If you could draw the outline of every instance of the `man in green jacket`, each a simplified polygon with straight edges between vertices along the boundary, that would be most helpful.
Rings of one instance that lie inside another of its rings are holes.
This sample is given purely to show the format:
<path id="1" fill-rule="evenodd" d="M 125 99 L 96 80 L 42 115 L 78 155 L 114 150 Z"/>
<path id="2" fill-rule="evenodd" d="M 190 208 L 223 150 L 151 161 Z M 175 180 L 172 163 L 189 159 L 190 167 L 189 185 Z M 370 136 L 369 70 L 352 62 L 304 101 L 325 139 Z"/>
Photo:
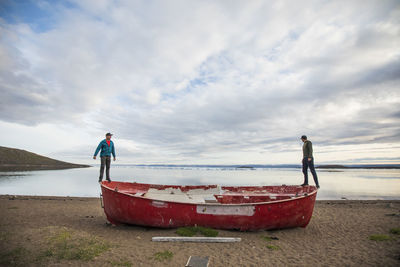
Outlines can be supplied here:
<path id="1" fill-rule="evenodd" d="M 302 169 L 304 176 L 304 182 L 301 186 L 307 186 L 308 184 L 308 168 L 310 168 L 310 170 L 313 176 L 313 178 L 317 188 L 319 188 L 318 178 L 314 167 L 314 162 L 313 153 L 312 142 L 308 140 L 307 141 L 307 136 L 304 135 L 300 137 L 303 142 L 303 152 Z"/>
<path id="2" fill-rule="evenodd" d="M 101 160 L 100 174 L 99 178 L 99 182 L 101 182 L 103 178 L 104 171 L 104 167 L 106 167 L 106 181 L 111 182 L 110 176 L 110 172 L 111 154 L 113 157 L 115 162 L 116 158 L 114 144 L 111 140 L 112 133 L 107 133 L 106 135 L 106 139 L 102 140 L 99 144 L 94 154 L 93 159 L 96 159 L 97 153 L 101 150 L 100 156 Z"/>

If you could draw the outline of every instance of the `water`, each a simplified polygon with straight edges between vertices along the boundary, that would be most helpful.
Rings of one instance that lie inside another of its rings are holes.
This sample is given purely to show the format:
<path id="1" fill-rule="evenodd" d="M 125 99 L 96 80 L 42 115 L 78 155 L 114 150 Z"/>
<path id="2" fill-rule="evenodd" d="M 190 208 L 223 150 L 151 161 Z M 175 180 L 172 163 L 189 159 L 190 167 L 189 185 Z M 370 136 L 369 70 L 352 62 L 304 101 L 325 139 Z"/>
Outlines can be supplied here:
<path id="1" fill-rule="evenodd" d="M 218 167 L 161 167 L 125 166 L 111 165 L 111 178 L 116 181 L 141 182 L 147 183 L 193 185 L 209 184 L 230 185 L 265 185 L 300 184 L 304 181 L 300 168 L 268 168 L 242 169 Z M 100 188 L 97 182 L 98 178 L 98 167 L 62 170 L 19 172 L 0 172 L 0 194 L 26 195 L 75 196 L 86 197 L 98 197 L 100 193 Z M 343 170 L 332 169 L 328 170 L 317 170 L 321 187 L 316 199 L 324 200 L 343 199 L 400 199 L 400 169 L 349 169 Z M 310 184 L 314 183 L 311 175 L 310 175 Z"/>

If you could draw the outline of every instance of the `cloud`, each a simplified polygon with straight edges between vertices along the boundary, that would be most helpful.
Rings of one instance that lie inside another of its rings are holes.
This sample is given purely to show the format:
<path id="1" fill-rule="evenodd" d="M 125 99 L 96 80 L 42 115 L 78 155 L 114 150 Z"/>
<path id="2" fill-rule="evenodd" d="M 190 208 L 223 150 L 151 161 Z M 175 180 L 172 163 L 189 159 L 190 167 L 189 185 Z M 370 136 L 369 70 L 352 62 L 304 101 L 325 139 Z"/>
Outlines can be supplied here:
<path id="1" fill-rule="evenodd" d="M 4 16 L 0 26 L 0 93 L 0 121 L 37 127 L 44 123 L 57 124 L 71 123 L 72 127 L 103 131 L 111 129 L 120 139 L 137 143 L 136 150 L 126 150 L 137 154 L 137 160 L 182 160 L 211 159 L 235 163 L 245 152 L 249 161 L 262 159 L 250 154 L 270 155 L 277 151 L 283 155 L 280 159 L 290 161 L 294 157 L 287 154 L 299 148 L 298 135 L 307 134 L 321 146 L 336 144 L 399 143 L 400 71 L 400 7 L 397 1 L 353 1 L 344 5 L 335 2 L 315 1 L 298 4 L 285 1 L 273 4 L 265 1 L 233 1 L 229 3 L 212 1 L 159 1 L 152 4 L 145 1 L 70 1 L 53 5 L 43 2 L 35 7 L 49 14 L 58 14 L 51 26 L 42 27 L 43 20 L 21 16 L 17 22 Z M 228 150 L 232 155 L 225 159 Z"/>

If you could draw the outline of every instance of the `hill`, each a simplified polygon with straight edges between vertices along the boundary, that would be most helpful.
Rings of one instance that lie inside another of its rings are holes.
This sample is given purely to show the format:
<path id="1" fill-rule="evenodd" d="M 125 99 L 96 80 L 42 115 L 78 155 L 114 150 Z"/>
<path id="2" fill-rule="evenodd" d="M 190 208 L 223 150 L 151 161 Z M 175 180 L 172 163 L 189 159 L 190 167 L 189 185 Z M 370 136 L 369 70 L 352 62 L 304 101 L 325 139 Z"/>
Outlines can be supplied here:
<path id="1" fill-rule="evenodd" d="M 0 171 L 19 171 L 42 170 L 53 170 L 60 169 L 77 168 L 90 167 L 89 165 L 75 164 L 61 161 L 53 159 L 43 156 L 27 151 L 19 149 L 4 147 L 0 146 Z"/>
<path id="2" fill-rule="evenodd" d="M 365 164 L 361 165 L 321 165 L 316 167 L 316 168 L 321 169 L 400 169 L 400 165 L 398 164 Z"/>

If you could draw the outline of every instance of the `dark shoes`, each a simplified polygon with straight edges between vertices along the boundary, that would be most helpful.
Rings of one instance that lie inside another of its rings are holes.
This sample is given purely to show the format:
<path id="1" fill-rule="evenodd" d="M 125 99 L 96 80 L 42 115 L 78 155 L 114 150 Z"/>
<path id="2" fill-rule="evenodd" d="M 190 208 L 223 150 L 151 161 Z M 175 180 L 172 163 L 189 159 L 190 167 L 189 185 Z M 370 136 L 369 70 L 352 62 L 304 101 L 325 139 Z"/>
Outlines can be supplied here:
<path id="1" fill-rule="evenodd" d="M 304 183 L 302 184 L 300 185 L 302 186 L 308 186 L 309 184 Z M 318 185 L 316 185 L 316 188 L 319 189 L 321 187 Z"/>
<path id="2" fill-rule="evenodd" d="M 109 181 L 107 182 L 111 182 L 110 178 L 109 178 L 105 180 Z"/>

